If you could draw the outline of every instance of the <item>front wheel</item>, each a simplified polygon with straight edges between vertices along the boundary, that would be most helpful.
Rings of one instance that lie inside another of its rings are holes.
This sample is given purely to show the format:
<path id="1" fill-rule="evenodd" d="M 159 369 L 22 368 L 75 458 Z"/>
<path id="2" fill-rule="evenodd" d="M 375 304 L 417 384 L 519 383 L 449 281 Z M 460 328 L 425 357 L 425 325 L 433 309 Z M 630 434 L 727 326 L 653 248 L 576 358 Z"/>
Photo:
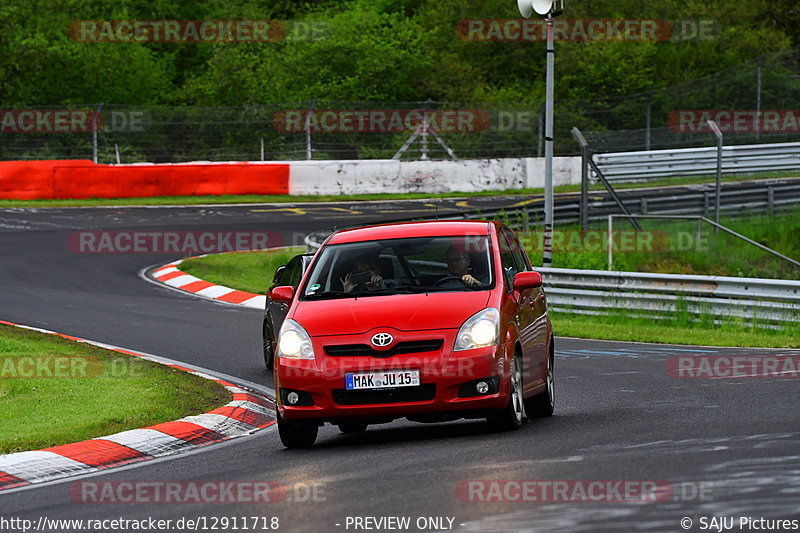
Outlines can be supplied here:
<path id="1" fill-rule="evenodd" d="M 526 400 L 525 405 L 526 414 L 530 417 L 548 417 L 553 415 L 554 411 L 555 398 L 554 391 L 554 356 L 552 347 L 548 359 L 546 377 L 546 384 L 544 392 Z"/>
<path id="2" fill-rule="evenodd" d="M 522 425 L 523 421 L 523 384 L 521 368 L 519 357 L 515 356 L 512 361 L 510 381 L 510 389 L 508 405 L 503 409 L 499 411 L 492 417 L 488 419 L 490 426 L 497 431 L 502 431 L 519 429 Z"/>
<path id="3" fill-rule="evenodd" d="M 307 448 L 313 446 L 316 440 L 318 432 L 318 425 L 312 421 L 285 421 L 278 412 L 277 417 L 277 422 L 279 434 L 281 441 L 285 447 L 290 449 L 297 448 Z"/>

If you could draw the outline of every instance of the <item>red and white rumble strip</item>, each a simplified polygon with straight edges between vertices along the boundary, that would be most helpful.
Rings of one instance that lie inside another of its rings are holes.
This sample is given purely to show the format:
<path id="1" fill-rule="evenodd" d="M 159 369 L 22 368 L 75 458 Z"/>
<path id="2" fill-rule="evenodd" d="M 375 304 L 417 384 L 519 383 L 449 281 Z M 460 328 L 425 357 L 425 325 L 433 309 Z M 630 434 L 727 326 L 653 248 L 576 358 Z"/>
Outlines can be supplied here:
<path id="1" fill-rule="evenodd" d="M 264 309 L 266 304 L 266 296 L 237 290 L 223 286 L 214 284 L 182 272 L 178 267 L 184 260 L 178 260 L 156 269 L 149 274 L 156 280 L 171 287 L 203 297 L 228 303 L 241 305 L 252 308 Z"/>
<path id="2" fill-rule="evenodd" d="M 233 400 L 224 406 L 206 413 L 139 429 L 135 429 L 86 441 L 39 450 L 0 455 L 0 491 L 92 472 L 164 456 L 244 435 L 275 424 L 274 404 L 266 396 L 244 389 L 224 380 L 174 364 L 166 365 L 218 382 L 232 393 Z M 54 335 L 160 363 L 156 358 L 109 345 L 37 328 L 12 323 L 0 320 L 0 324 L 8 325 Z"/>

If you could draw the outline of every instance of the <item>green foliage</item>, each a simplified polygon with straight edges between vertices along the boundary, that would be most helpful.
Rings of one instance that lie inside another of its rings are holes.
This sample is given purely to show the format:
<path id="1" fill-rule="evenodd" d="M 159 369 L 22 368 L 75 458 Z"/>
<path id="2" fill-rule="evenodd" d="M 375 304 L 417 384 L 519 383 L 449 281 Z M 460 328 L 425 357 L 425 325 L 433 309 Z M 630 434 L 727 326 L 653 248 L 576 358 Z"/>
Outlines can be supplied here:
<path id="1" fill-rule="evenodd" d="M 450 0 L 413 0 L 221 1 L 129 0 L 90 2 L 86 0 L 30 0 L 0 5 L 0 100 L 5 105 L 56 105 L 89 103 L 228 105 L 291 102 L 314 99 L 390 101 L 469 101 L 512 102 L 540 100 L 544 91 L 544 43 L 540 42 L 470 42 L 458 36 L 458 23 L 466 19 L 518 18 L 514 1 L 504 0 L 469 2 Z M 640 0 L 601 0 L 593 2 L 569 2 L 566 18 L 667 19 L 675 25 L 686 19 L 713 21 L 720 32 L 716 39 L 656 42 L 570 42 L 557 44 L 558 75 L 556 93 L 559 99 L 594 98 L 639 93 L 701 77 L 766 53 L 799 44 L 798 13 L 792 0 L 765 3 L 758 0 L 735 1 L 667 0 L 651 4 Z M 74 41 L 67 33 L 71 23 L 81 20 L 164 20 L 280 20 L 288 26 L 306 23 L 325 25 L 326 31 L 315 39 L 289 39 L 273 43 L 95 43 Z"/>

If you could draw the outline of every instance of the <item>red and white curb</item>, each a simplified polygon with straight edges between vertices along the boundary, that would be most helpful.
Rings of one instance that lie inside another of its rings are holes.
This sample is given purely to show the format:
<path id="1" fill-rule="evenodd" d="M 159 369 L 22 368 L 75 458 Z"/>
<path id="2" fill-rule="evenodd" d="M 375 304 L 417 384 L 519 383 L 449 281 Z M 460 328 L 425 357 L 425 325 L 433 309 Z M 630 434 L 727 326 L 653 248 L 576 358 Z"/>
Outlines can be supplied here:
<path id="1" fill-rule="evenodd" d="M 210 299 L 231 304 L 235 304 L 263 310 L 266 304 L 266 296 L 238 290 L 223 286 L 214 284 L 183 272 L 178 267 L 185 260 L 178 260 L 153 270 L 150 274 L 154 280 L 176 289 Z"/>
<path id="2" fill-rule="evenodd" d="M 130 430 L 81 442 L 39 450 L 0 455 L 0 491 L 93 472 L 174 454 L 210 444 L 246 435 L 275 424 L 274 402 L 265 395 L 237 386 L 230 382 L 177 364 L 166 363 L 160 358 L 101 343 L 41 329 L 0 320 L 0 324 L 8 325 L 49 334 L 160 363 L 219 383 L 231 392 L 233 397 L 231 402 L 210 412 L 144 428 Z"/>

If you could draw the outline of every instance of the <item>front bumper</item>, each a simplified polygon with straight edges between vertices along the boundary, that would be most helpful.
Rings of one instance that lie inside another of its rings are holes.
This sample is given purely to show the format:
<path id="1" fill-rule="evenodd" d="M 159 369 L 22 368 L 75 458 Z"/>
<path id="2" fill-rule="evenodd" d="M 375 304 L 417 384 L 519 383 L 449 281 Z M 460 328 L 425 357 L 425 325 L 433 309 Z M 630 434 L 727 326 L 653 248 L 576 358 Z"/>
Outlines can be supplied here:
<path id="1" fill-rule="evenodd" d="M 333 422 L 345 418 L 358 418 L 379 421 L 388 421 L 397 418 L 435 419 L 434 413 L 463 413 L 468 416 L 503 408 L 508 402 L 508 377 L 509 368 L 506 345 L 500 345 L 457 352 L 452 351 L 457 330 L 410 332 L 391 331 L 396 343 L 426 339 L 442 339 L 442 348 L 436 351 L 379 357 L 371 356 L 329 356 L 324 347 L 368 343 L 374 331 L 361 335 L 312 338 L 316 360 L 303 360 L 275 358 L 275 382 L 280 414 L 286 420 L 313 419 Z M 388 370 L 419 370 L 421 386 L 349 391 L 345 389 L 345 374 L 350 373 L 382 371 Z M 498 385 L 484 395 L 464 396 L 461 386 L 485 378 L 493 378 Z M 287 405 L 285 398 L 288 391 L 298 392 L 303 400 L 301 405 Z"/>

